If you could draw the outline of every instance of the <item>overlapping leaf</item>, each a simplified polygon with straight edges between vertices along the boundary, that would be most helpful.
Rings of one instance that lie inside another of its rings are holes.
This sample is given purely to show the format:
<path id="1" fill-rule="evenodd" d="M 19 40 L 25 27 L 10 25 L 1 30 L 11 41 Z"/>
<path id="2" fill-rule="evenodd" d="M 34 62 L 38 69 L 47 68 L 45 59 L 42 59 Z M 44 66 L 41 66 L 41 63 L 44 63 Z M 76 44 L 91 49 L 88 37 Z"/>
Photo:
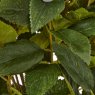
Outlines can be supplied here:
<path id="1" fill-rule="evenodd" d="M 52 33 L 62 40 L 68 45 L 71 50 L 72 52 L 73 50 L 73 53 L 77 54 L 80 58 L 84 60 L 84 62 L 87 62 L 85 63 L 90 64 L 90 60 L 91 48 L 88 38 L 80 33 L 79 33 L 76 31 L 68 29 L 63 29 L 65 30 L 56 31 Z"/>
<path id="2" fill-rule="evenodd" d="M 23 26 L 25 25 L 21 26 L 18 26 L 17 34 L 19 35 L 23 34 L 27 32 L 29 32 L 29 30 L 28 26 Z"/>
<path id="3" fill-rule="evenodd" d="M 24 25 L 22 24 L 26 24 L 30 21 L 28 20 L 29 18 L 29 14 L 28 16 L 29 12 L 29 1 L 31 0 L 1 0 L 0 3 L 0 17 L 1 17 L 9 21 L 15 23 L 20 24 Z"/>
<path id="4" fill-rule="evenodd" d="M 34 35 L 34 36 L 29 39 L 32 41 L 42 48 L 42 49 L 47 48 L 47 47 L 49 44 L 49 37 L 48 33 L 46 33 L 42 32 L 42 33 Z"/>
<path id="5" fill-rule="evenodd" d="M 72 26 L 70 28 L 79 32 L 89 37 L 89 36 L 94 35 L 95 35 L 95 18 L 92 17 L 92 18 L 85 19 L 80 21 Z"/>
<path id="6" fill-rule="evenodd" d="M 87 90 L 91 89 L 94 85 L 93 77 L 91 72 L 89 68 L 87 66 L 77 55 L 73 54 L 73 52 L 65 46 L 62 46 L 57 44 L 53 44 L 54 48 L 54 50 L 60 62 L 64 68 L 74 81 L 80 85 L 85 89 Z"/>
<path id="7" fill-rule="evenodd" d="M 31 0 L 30 5 L 30 17 L 31 25 L 32 33 L 36 31 L 40 28 L 46 24 L 51 20 L 57 16 L 64 8 L 64 0 L 54 0 L 51 2 L 45 2 L 42 0 Z"/>
<path id="8" fill-rule="evenodd" d="M 9 25 L 5 24 L 4 22 L 0 21 L 0 44 L 4 44 L 10 42 L 16 41 L 17 34 L 14 28 Z"/>
<path id="9" fill-rule="evenodd" d="M 95 16 L 95 13 L 94 12 L 90 12 L 84 8 L 80 8 L 74 11 L 71 10 L 71 11 L 67 13 L 66 18 L 67 18 L 73 22 L 83 19 L 89 17 Z"/>
<path id="10" fill-rule="evenodd" d="M 73 24 L 74 23 L 69 20 L 63 17 L 62 18 L 56 19 L 54 19 L 52 23 L 53 23 L 53 27 L 55 31 L 57 31 L 61 29 L 67 28 Z"/>
<path id="11" fill-rule="evenodd" d="M 6 75 L 10 74 L 19 73 L 23 72 L 30 68 L 34 65 L 38 63 L 38 62 L 42 60 L 44 53 L 43 55 L 43 50 L 42 50 L 36 45 L 35 44 L 28 41 L 18 41 L 18 42 L 6 45 L 5 47 L 1 48 L 0 49 L 0 75 Z"/>
<path id="12" fill-rule="evenodd" d="M 59 74 L 60 76 L 60 71 L 55 63 L 55 65 L 44 64 L 40 65 L 42 64 L 39 65 L 33 69 L 27 72 L 26 75 L 26 86 L 28 95 L 44 95 L 48 90 L 49 89 L 55 85 L 58 79 Z"/>
<path id="13" fill-rule="evenodd" d="M 66 95 L 70 94 L 69 90 L 65 81 L 66 80 L 58 80 L 56 84 L 57 85 L 55 85 L 44 95 Z"/>

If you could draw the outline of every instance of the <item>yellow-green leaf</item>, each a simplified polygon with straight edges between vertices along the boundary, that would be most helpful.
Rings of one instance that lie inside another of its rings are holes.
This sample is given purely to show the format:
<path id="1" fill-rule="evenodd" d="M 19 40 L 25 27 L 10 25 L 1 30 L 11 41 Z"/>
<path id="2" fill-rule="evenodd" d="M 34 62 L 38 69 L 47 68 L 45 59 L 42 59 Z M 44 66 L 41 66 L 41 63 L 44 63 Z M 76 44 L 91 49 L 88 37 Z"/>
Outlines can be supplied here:
<path id="1" fill-rule="evenodd" d="M 15 30 L 12 26 L 8 25 L 1 21 L 0 22 L 0 44 L 4 44 L 10 42 L 16 41 L 17 34 Z"/>
<path id="2" fill-rule="evenodd" d="M 42 48 L 42 49 L 47 48 L 47 47 L 49 44 L 49 37 L 48 33 L 47 33 L 41 32 L 43 33 L 37 34 L 31 38 L 29 39 L 32 41 Z"/>
<path id="3" fill-rule="evenodd" d="M 17 34 L 19 35 L 24 33 L 29 32 L 29 30 L 28 26 L 24 25 L 22 26 L 18 26 L 18 29 Z"/>
<path id="4" fill-rule="evenodd" d="M 10 88 L 11 94 L 12 95 L 22 95 L 19 91 L 12 87 Z"/>
<path id="5" fill-rule="evenodd" d="M 83 19 L 89 17 L 95 16 L 95 13 L 94 12 L 90 12 L 84 8 L 80 8 L 74 11 L 71 11 L 67 13 L 66 18 L 67 18 L 73 22 Z"/>

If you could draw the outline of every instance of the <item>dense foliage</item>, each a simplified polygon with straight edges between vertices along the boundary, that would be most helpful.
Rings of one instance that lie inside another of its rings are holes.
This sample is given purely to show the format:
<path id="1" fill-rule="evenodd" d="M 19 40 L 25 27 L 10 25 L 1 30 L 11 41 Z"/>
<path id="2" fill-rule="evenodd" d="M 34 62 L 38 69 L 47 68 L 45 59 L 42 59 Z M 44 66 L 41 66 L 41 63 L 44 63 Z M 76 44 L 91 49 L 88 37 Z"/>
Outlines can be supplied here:
<path id="1" fill-rule="evenodd" d="M 95 95 L 95 0 L 0 0 L 0 95 L 80 95 L 80 90 L 83 95 Z M 55 54 L 57 57 L 56 61 L 54 58 Z M 58 79 L 61 77 L 62 79 Z M 21 84 L 20 82 L 21 79 Z"/>

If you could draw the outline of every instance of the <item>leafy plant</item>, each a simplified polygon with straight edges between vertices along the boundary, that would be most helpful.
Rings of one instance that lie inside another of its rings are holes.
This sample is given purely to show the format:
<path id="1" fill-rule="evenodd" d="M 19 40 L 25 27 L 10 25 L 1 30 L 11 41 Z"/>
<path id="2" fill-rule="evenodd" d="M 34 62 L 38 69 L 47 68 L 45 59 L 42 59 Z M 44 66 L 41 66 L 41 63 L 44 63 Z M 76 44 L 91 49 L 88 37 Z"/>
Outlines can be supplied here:
<path id="1" fill-rule="evenodd" d="M 95 95 L 95 0 L 0 0 L 0 95 L 81 95 Z M 56 54 L 57 60 L 53 59 Z M 61 76 L 62 80 L 59 79 Z"/>

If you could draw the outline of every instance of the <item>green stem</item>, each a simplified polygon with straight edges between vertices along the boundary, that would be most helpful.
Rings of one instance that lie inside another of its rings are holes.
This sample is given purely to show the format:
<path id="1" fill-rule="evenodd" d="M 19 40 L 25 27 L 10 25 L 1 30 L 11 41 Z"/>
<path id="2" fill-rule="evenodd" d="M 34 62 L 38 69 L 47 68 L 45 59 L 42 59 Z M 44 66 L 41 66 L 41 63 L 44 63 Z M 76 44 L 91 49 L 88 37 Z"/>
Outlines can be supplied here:
<path id="1" fill-rule="evenodd" d="M 75 95 L 74 91 L 71 85 L 64 74 L 59 65 L 58 63 L 58 66 L 61 72 L 62 72 L 62 76 L 64 77 L 66 83 L 71 94 L 71 95 Z"/>
<path id="2" fill-rule="evenodd" d="M 51 63 L 53 63 L 53 53 L 52 42 L 52 34 L 50 32 L 50 43 L 51 55 Z"/>
<path id="3" fill-rule="evenodd" d="M 12 94 L 11 92 L 11 88 L 10 90 L 11 86 L 11 81 L 10 83 L 11 79 L 11 76 L 8 76 L 7 86 L 8 92 L 10 95 Z"/>
<path id="4" fill-rule="evenodd" d="M 12 87 L 10 88 L 11 90 L 12 91 L 16 93 L 15 95 L 22 95 L 19 91 Z"/>
<path id="5" fill-rule="evenodd" d="M 71 95 L 75 95 L 74 91 L 71 85 L 65 76 L 64 77 L 64 78 L 67 84 L 69 90 L 71 94 Z"/>
<path id="6" fill-rule="evenodd" d="M 50 45 L 50 52 L 51 50 L 50 57 L 51 57 L 50 62 L 53 63 L 53 53 L 52 40 L 52 33 L 49 31 L 52 29 L 52 25 L 51 22 L 47 25 L 46 26 L 47 32 L 49 33 L 49 37 Z"/>
<path id="7" fill-rule="evenodd" d="M 45 52 L 51 52 L 51 50 L 49 49 L 44 49 Z"/>
<path id="8" fill-rule="evenodd" d="M 8 80 L 4 77 L 0 76 L 1 78 L 2 79 L 7 82 Z"/>

